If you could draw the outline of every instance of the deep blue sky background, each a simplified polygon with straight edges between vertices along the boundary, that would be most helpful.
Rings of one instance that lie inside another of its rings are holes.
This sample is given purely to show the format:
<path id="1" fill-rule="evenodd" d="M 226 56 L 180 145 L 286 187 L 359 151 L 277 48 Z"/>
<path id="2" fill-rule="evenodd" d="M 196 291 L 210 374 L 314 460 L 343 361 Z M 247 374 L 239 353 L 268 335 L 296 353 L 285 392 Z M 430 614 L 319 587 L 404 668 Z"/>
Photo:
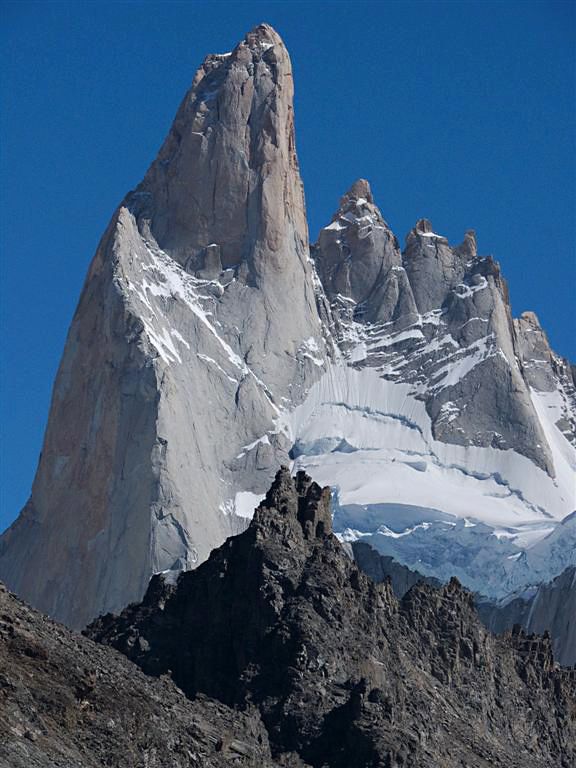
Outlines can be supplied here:
<path id="1" fill-rule="evenodd" d="M 481 252 L 498 258 L 510 283 L 514 314 L 535 309 L 558 353 L 576 358 L 574 307 L 575 255 L 575 182 L 574 5 L 570 2 L 388 2 L 2 3 L 1 165 L 1 463 L 0 531 L 9 523 L 27 499 L 41 446 L 53 380 L 87 267 L 109 218 L 126 191 L 138 183 L 157 150 L 204 54 L 229 50 L 253 25 L 266 20 L 276 26 L 291 52 L 295 75 L 297 142 L 312 236 L 329 220 L 340 196 L 358 176 L 369 178 L 379 207 L 401 241 L 419 216 L 431 218 L 436 231 L 459 243 L 466 228 L 476 228 Z"/>

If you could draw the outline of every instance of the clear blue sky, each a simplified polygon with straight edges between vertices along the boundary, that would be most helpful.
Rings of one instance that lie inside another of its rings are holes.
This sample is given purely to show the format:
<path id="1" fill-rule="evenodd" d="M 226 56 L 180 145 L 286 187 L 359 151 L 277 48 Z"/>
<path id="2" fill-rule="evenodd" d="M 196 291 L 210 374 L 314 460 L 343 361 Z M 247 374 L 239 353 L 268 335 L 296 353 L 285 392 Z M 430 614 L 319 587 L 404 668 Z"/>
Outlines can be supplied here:
<path id="1" fill-rule="evenodd" d="M 304 181 L 312 239 L 331 216 L 340 196 L 358 176 L 369 178 L 379 207 L 401 241 L 418 217 L 427 216 L 453 242 L 460 242 L 466 228 L 476 228 L 481 252 L 495 255 L 510 283 L 514 313 L 536 310 L 557 352 L 576 358 L 574 307 L 575 253 L 575 181 L 574 4 L 570 2 L 347 2 L 49 3 L 2 3 L 1 216 L 1 531 L 16 515 L 28 496 L 41 446 L 53 379 L 89 261 L 117 203 L 140 180 L 162 141 L 180 101 L 205 53 L 229 51 L 250 28 L 264 20 L 274 25 L 285 40 L 293 60 L 296 91 L 297 144 Z"/>

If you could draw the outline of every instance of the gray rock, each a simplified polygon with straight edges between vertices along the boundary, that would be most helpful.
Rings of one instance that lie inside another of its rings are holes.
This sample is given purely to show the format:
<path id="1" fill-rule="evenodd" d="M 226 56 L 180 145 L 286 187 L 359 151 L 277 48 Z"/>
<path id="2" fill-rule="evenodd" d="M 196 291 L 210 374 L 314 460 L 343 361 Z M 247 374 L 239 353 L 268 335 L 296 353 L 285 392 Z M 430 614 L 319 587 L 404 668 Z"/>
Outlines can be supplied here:
<path id="1" fill-rule="evenodd" d="M 553 476 L 555 471 L 550 449 L 530 397 L 529 384 L 519 361 L 517 334 L 513 326 L 506 283 L 501 276 L 499 265 L 490 257 L 478 257 L 474 231 L 468 231 L 461 245 L 452 248 L 445 238 L 435 233 L 430 222 L 422 218 L 408 234 L 403 254 L 372 198 L 368 182 L 360 179 L 344 197 L 330 224 L 322 230 L 312 253 L 334 314 L 339 315 L 340 345 L 345 353 L 363 333 L 370 342 L 370 353 L 360 365 L 375 367 L 392 380 L 411 383 L 426 403 L 436 439 L 461 445 L 488 446 L 514 450 L 528 457 Z"/>
<path id="2" fill-rule="evenodd" d="M 123 656 L 64 627 L 31 609 L 12 595 L 0 583 L 0 768 L 143 768 L 222 768 L 239 765 L 248 768 L 272 768 L 277 765 L 270 753 L 266 731 L 256 711 L 236 711 L 202 695 L 193 702 L 187 700 L 166 674 L 158 680 L 147 676 Z M 293 766 L 305 766 L 300 761 Z"/>
<path id="3" fill-rule="evenodd" d="M 414 488 L 426 488 L 428 462 L 475 480 L 490 478 L 493 497 L 511 497 L 537 518 L 551 517 L 542 501 L 524 500 L 522 482 L 501 476 L 492 456 L 489 473 L 470 455 L 444 467 L 430 443 L 495 449 L 505 469 L 511 452 L 521 454 L 542 471 L 557 517 L 571 511 L 565 490 L 572 460 L 564 450 L 564 437 L 574 441 L 576 398 L 573 368 L 552 352 L 533 314 L 512 322 L 506 284 L 494 259 L 479 257 L 473 231 L 455 248 L 422 218 L 409 234 L 404 252 L 376 206 L 367 180 L 358 180 L 344 196 L 330 225 L 321 231 L 317 245 L 309 248 L 303 193 L 295 149 L 292 70 L 288 53 L 274 29 L 260 24 L 229 54 L 208 56 L 197 73 L 161 149 L 140 185 L 128 194 L 112 218 L 94 257 L 68 337 L 54 389 L 46 434 L 30 500 L 13 526 L 0 539 L 0 575 L 13 590 L 46 612 L 78 628 L 101 613 L 140 599 L 153 572 L 177 573 L 198 566 L 226 537 L 243 530 L 277 468 L 301 450 L 339 452 L 353 462 L 357 446 L 327 418 L 326 431 L 308 445 L 290 430 L 293 412 L 320 378 L 329 396 L 340 393 L 340 368 L 373 369 L 382 379 L 408 386 L 413 403 L 425 402 L 426 440 L 405 450 L 401 463 L 414 470 Z M 453 552 L 451 538 L 475 540 L 476 549 L 437 566 L 479 580 L 500 553 L 519 554 L 504 543 L 486 552 L 487 531 L 455 532 L 434 525 L 431 535 L 442 537 L 434 551 Z M 377 424 L 400 425 L 424 435 L 409 406 L 378 411 L 378 404 L 363 402 L 348 409 Z M 524 574 L 529 581 L 540 562 L 532 559 Z M 562 483 L 553 484 L 558 462 L 561 453 Z M 331 404 L 346 411 L 347 383 L 343 400 Z"/>
<path id="4" fill-rule="evenodd" d="M 398 598 L 402 598 L 413 586 L 419 583 L 426 583 L 436 587 L 440 587 L 441 583 L 438 579 L 425 576 L 399 563 L 391 556 L 381 554 L 367 542 L 358 540 L 351 543 L 353 557 L 359 568 L 377 583 L 389 580 L 394 593 Z"/>
<path id="5" fill-rule="evenodd" d="M 521 626 L 526 632 L 539 634 L 550 633 L 555 660 L 563 666 L 576 666 L 576 565 L 570 565 L 551 581 L 519 589 L 498 600 L 490 599 L 483 595 L 475 594 L 475 606 L 482 621 L 490 631 L 501 634 L 517 625 Z M 401 599 L 414 584 L 425 583 L 438 587 L 442 582 L 404 566 L 389 555 L 383 555 L 367 541 L 357 540 L 351 544 L 354 559 L 360 569 L 378 584 L 389 580 L 395 595 Z M 501 578 L 506 582 L 506 574 L 502 573 Z"/>
<path id="6" fill-rule="evenodd" d="M 557 427 L 567 440 L 576 446 L 576 392 L 574 368 L 567 360 L 555 354 L 551 349 L 546 335 L 535 313 L 525 311 L 519 318 L 514 320 L 514 329 L 519 363 L 526 383 L 533 389 L 539 392 L 554 393 L 560 396 L 561 410 L 560 418 L 556 422 Z"/>
<path id="7" fill-rule="evenodd" d="M 195 567 L 219 543 L 245 526 L 246 519 L 235 514 L 234 501 L 237 491 L 263 493 L 280 462 L 286 461 L 289 444 L 276 422 L 281 404 L 296 403 L 324 366 L 325 347 L 316 305 L 303 196 L 294 143 L 292 71 L 289 56 L 279 36 L 266 24 L 255 28 L 229 55 L 207 57 L 182 103 L 166 141 L 139 187 L 128 195 L 114 215 L 94 257 L 67 340 L 55 386 L 44 445 L 30 501 L 0 544 L 0 574 L 10 587 L 45 612 L 78 628 L 105 610 L 117 610 L 143 594 L 152 572 Z"/>
<path id="8" fill-rule="evenodd" d="M 312 251 L 321 282 L 328 298 L 334 301 L 351 300 L 355 306 L 354 318 L 360 317 L 367 322 L 387 322 L 392 319 L 402 319 L 405 323 L 410 318 L 415 319 L 416 309 L 412 293 L 401 268 L 402 260 L 398 242 L 375 205 L 368 181 L 361 179 L 353 184 L 351 188 L 343 197 L 330 225 L 320 231 L 318 243 Z"/>

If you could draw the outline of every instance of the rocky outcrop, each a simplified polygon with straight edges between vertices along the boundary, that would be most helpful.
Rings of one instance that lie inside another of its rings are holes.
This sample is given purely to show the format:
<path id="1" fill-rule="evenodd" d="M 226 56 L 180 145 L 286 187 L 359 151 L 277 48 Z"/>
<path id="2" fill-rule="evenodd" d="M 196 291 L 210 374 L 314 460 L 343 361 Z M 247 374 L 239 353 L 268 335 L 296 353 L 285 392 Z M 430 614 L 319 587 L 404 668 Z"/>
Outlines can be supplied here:
<path id="1" fill-rule="evenodd" d="M 575 431 L 576 393 L 570 365 L 552 352 L 533 312 L 512 321 L 507 285 L 495 259 L 479 255 L 475 233 L 470 229 L 459 246 L 452 245 L 422 218 L 409 233 L 402 253 L 374 201 L 367 181 L 358 180 L 344 197 L 330 223 L 322 229 L 312 253 L 325 292 L 331 331 L 338 344 L 340 357 L 314 386 L 292 417 L 296 439 L 291 453 L 296 467 L 335 487 L 335 527 L 348 543 L 360 539 L 408 568 L 445 582 L 455 574 L 468 588 L 497 600 L 519 588 L 555 577 L 570 563 L 571 527 L 563 524 L 576 507 L 574 478 L 576 473 Z M 539 554 L 555 540 L 553 557 Z"/>
<path id="2" fill-rule="evenodd" d="M 380 583 L 388 580 L 396 597 L 401 598 L 415 585 L 421 583 L 426 583 L 436 587 L 441 587 L 441 582 L 435 578 L 427 577 L 397 562 L 393 557 L 381 554 L 367 543 L 360 540 L 352 542 L 351 547 L 354 560 L 362 572 L 366 573 L 374 582 Z"/>
<path id="3" fill-rule="evenodd" d="M 576 446 L 576 413 L 574 406 L 576 399 L 576 390 L 574 368 L 569 361 L 555 354 L 551 349 L 545 332 L 542 328 L 536 314 L 532 312 L 524 312 L 519 318 L 514 320 L 514 327 L 519 361 L 525 381 L 530 387 L 539 392 L 551 394 L 553 401 L 547 406 L 554 409 L 556 418 L 555 425 L 560 432 L 567 440 Z"/>
<path id="4" fill-rule="evenodd" d="M 446 239 L 434 232 L 430 222 L 422 218 L 408 234 L 403 253 L 373 200 L 368 182 L 359 179 L 343 198 L 330 224 L 321 231 L 312 255 L 334 313 L 341 319 L 340 342 L 344 352 L 350 348 L 350 340 L 363 339 L 367 347 L 362 359 L 352 359 L 357 366 L 371 366 L 395 381 L 412 384 L 416 393 L 425 400 L 435 438 L 450 443 L 511 449 L 525 455 L 554 476 L 555 469 L 551 453 L 528 390 L 534 379 L 526 379 L 517 362 L 519 342 L 512 323 L 507 286 L 494 259 L 478 256 L 475 233 L 470 229 L 460 245 L 452 248 Z M 498 402 L 497 410 L 488 404 Z"/>
<path id="5" fill-rule="evenodd" d="M 555 659 L 562 666 L 576 666 L 576 566 L 571 565 L 550 582 L 517 590 L 499 600 L 491 600 L 480 594 L 475 594 L 475 606 L 483 623 L 490 631 L 500 634 L 519 624 L 527 633 L 549 634 Z M 404 566 L 388 555 L 382 555 L 367 542 L 358 540 L 351 543 L 353 557 L 359 568 L 377 583 L 389 581 L 396 597 L 402 598 L 414 584 L 425 583 L 439 587 L 441 582 Z"/>
<path id="6" fill-rule="evenodd" d="M 121 768 L 222 768 L 229 766 L 249 766 L 253 768 L 273 768 L 265 730 L 256 711 L 234 712 L 220 703 L 201 696 L 192 701 L 185 698 L 167 675 L 157 679 L 146 676 L 123 656 L 63 627 L 31 609 L 12 595 L 0 583 L 0 767 L 9 768 L 99 768 L 106 766 Z"/>
<path id="7" fill-rule="evenodd" d="M 546 632 L 550 634 L 555 659 L 561 664 L 567 666 L 576 666 L 576 566 L 571 566 L 550 582 L 539 585 L 516 596 L 512 595 L 496 603 L 488 601 L 478 601 L 478 611 L 483 621 L 491 631 L 500 633 L 510 629 L 516 624 L 520 625 L 528 632 L 542 634 Z"/>
<path id="8" fill-rule="evenodd" d="M 363 178 L 354 183 L 348 192 L 342 197 L 338 211 L 334 215 L 331 223 L 320 232 L 317 244 L 311 250 L 320 279 L 328 300 L 332 302 L 335 315 L 347 319 L 352 307 L 354 319 L 361 318 L 365 322 L 387 322 L 393 319 L 401 325 L 416 321 L 417 310 L 413 295 L 402 268 L 402 258 L 397 240 L 374 203 L 369 183 Z M 346 337 L 341 337 L 341 342 L 346 349 Z"/>
<path id="9" fill-rule="evenodd" d="M 282 765 L 301 760 L 311 766 L 467 766 L 571 766 L 576 755 L 576 681 L 573 673 L 555 667 L 549 638 L 524 635 L 520 630 L 502 637 L 491 636 L 478 620 L 471 595 L 454 580 L 440 589 L 419 583 L 398 602 L 388 584 L 376 585 L 348 558 L 330 528 L 330 489 L 322 489 L 301 472 L 293 480 L 288 470 L 281 470 L 247 531 L 227 541 L 194 571 L 182 574 L 175 586 L 167 585 L 161 576 L 154 578 L 143 603 L 130 606 L 119 616 L 103 616 L 87 630 L 88 635 L 125 653 L 147 673 L 158 677 L 169 672 L 178 686 L 193 700 L 202 693 L 236 708 L 257 707 L 266 729 L 274 758 Z"/>
<path id="10" fill-rule="evenodd" d="M 192 568 L 228 535 L 242 529 L 255 504 L 236 505 L 237 493 L 263 493 L 290 446 L 277 423 L 280 407 L 297 401 L 324 365 L 325 354 L 313 283 L 303 196 L 294 143 L 292 71 L 289 56 L 278 34 L 265 24 L 255 28 L 230 54 L 208 57 L 198 71 L 159 154 L 140 185 L 119 206 L 93 260 L 68 337 L 54 389 L 46 436 L 30 502 L 0 543 L 0 575 L 10 587 L 44 611 L 78 628 L 105 610 L 119 610 L 130 600 L 140 599 L 153 572 Z"/>

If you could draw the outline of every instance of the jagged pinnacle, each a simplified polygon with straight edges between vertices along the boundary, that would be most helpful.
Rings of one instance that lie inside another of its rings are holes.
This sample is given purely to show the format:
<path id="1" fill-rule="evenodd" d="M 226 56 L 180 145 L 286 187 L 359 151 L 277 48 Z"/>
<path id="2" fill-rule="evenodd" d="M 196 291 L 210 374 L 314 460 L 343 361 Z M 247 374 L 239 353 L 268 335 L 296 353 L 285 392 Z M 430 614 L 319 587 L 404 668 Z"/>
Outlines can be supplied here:
<path id="1" fill-rule="evenodd" d="M 373 204 L 374 202 L 369 182 L 365 179 L 361 178 L 354 182 L 341 201 L 342 207 L 350 199 L 364 199 L 368 202 Z"/>

